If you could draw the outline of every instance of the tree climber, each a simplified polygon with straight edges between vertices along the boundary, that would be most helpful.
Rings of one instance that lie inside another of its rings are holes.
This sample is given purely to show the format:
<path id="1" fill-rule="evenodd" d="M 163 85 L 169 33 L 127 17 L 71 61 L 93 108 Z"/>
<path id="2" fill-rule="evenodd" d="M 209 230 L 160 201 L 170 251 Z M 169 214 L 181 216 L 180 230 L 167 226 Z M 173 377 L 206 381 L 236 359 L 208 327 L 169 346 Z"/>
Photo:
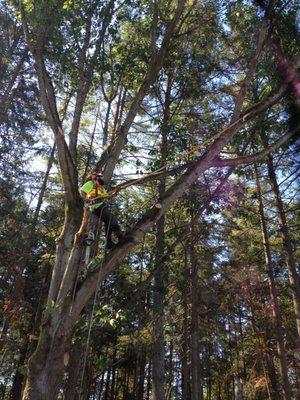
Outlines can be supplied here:
<path id="1" fill-rule="evenodd" d="M 110 211 L 109 204 L 105 201 L 109 198 L 109 194 L 104 187 L 104 182 L 102 174 L 97 171 L 93 171 L 92 173 L 85 183 L 80 189 L 80 193 L 85 202 L 86 207 L 94 214 L 103 222 L 104 222 L 106 238 L 106 249 L 112 249 L 115 244 L 113 241 L 112 236 L 113 232 L 118 238 L 118 244 L 123 239 L 124 235 L 114 214 Z"/>

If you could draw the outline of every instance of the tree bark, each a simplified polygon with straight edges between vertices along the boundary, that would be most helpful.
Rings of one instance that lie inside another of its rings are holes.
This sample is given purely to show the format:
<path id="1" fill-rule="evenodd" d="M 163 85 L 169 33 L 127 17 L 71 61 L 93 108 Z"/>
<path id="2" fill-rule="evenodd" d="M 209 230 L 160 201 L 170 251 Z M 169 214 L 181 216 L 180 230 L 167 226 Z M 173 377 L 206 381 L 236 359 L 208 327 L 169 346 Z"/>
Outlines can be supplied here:
<path id="1" fill-rule="evenodd" d="M 65 388 L 65 400 L 75 400 L 77 391 L 77 386 L 80 379 L 80 373 L 82 366 L 81 360 L 82 360 L 83 353 L 84 353 L 82 348 L 76 344 L 72 348 L 70 352 L 70 360 L 67 371 L 68 372 L 68 376 Z"/>

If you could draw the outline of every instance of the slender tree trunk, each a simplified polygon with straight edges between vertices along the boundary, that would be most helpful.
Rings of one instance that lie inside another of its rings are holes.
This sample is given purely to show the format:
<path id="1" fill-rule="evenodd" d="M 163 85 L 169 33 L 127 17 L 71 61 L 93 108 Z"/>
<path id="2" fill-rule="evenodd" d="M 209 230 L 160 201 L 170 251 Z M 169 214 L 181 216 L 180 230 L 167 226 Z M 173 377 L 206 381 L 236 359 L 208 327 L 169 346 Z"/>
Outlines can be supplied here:
<path id="1" fill-rule="evenodd" d="M 165 400 L 165 367 L 164 328 L 164 310 L 165 288 L 165 273 L 162 261 L 165 249 L 164 235 L 165 219 L 163 215 L 157 223 L 156 244 L 156 256 L 154 281 L 153 302 L 153 314 L 154 318 L 153 325 L 153 329 L 152 372 L 152 380 L 153 400 Z M 159 186 L 160 195 L 164 193 L 165 183 L 161 182 Z"/>
<path id="2" fill-rule="evenodd" d="M 170 340 L 169 353 L 167 369 L 168 379 L 168 383 L 167 396 L 167 400 L 170 400 L 172 397 L 173 379 L 173 342 L 174 341 Z"/>
<path id="3" fill-rule="evenodd" d="M 98 399 L 100 400 L 102 397 L 102 393 L 104 385 L 104 379 L 105 373 L 102 373 L 100 381 L 100 383 L 98 391 Z"/>
<path id="4" fill-rule="evenodd" d="M 181 378 L 182 384 L 182 400 L 191 400 L 190 387 L 190 379 L 189 356 L 189 336 L 188 317 L 189 313 L 188 306 L 188 291 L 186 285 L 183 289 L 183 305 L 184 313 L 183 320 L 182 335 L 181 339 L 182 345 L 181 344 L 182 350 L 181 361 L 182 367 L 181 365 L 182 372 L 181 370 L 182 380 Z M 189 275 L 188 267 L 187 252 L 185 249 L 184 256 L 185 254 L 184 260 L 185 258 L 184 269 L 184 277 L 185 277 L 184 281 L 188 281 L 188 273 Z"/>
<path id="5" fill-rule="evenodd" d="M 277 347 L 280 363 L 280 370 L 283 383 L 284 395 L 286 400 L 291 400 L 291 391 L 288 376 L 287 360 L 285 351 L 282 327 L 282 322 L 280 308 L 279 308 L 277 292 L 275 282 L 273 270 L 269 240 L 263 207 L 261 189 L 259 180 L 257 167 L 255 166 L 256 183 L 258 196 L 259 206 L 259 211 L 261 226 L 265 259 L 265 263 L 268 276 L 270 295 L 274 319 L 275 324 L 275 328 L 277 343 Z"/>
<path id="6" fill-rule="evenodd" d="M 110 400 L 114 400 L 116 389 L 116 367 L 115 362 L 116 364 L 117 346 L 116 348 L 117 344 L 115 341 L 114 347 L 114 351 L 112 361 L 113 365 L 112 366 L 112 376 L 110 388 Z"/>
<path id="7" fill-rule="evenodd" d="M 166 277 L 164 260 L 165 246 L 165 217 L 164 215 L 157 221 L 155 267 L 153 301 L 154 313 L 153 336 L 153 356 L 152 360 L 153 400 L 165 400 L 166 396 L 165 358 L 164 337 L 164 310 L 165 288 L 165 281 Z M 167 85 L 163 110 L 163 119 L 161 129 L 161 144 L 160 148 L 161 154 L 161 164 L 165 165 L 167 154 L 167 140 L 168 128 L 170 120 L 170 113 L 172 78 L 170 72 L 167 81 Z M 166 178 L 162 176 L 158 188 L 159 196 L 163 197 L 166 190 Z"/>
<path id="8" fill-rule="evenodd" d="M 265 362 L 267 370 L 268 391 L 271 400 L 278 400 L 280 396 L 279 392 L 277 374 L 276 376 L 276 371 L 274 363 L 273 355 L 272 355 L 267 352 L 264 357 Z"/>
<path id="9" fill-rule="evenodd" d="M 152 360 L 149 360 L 148 366 L 147 377 L 147 385 L 146 396 L 146 400 L 149 400 L 150 398 L 151 384 L 152 378 L 151 380 L 152 364 Z"/>
<path id="10" fill-rule="evenodd" d="M 300 351 L 300 286 L 299 277 L 297 273 L 296 263 L 294 257 L 292 243 L 287 222 L 284 208 L 278 184 L 273 162 L 273 157 L 269 154 L 267 161 L 268 172 L 270 181 L 273 191 L 275 197 L 275 201 L 282 239 L 284 253 L 285 255 L 288 272 L 289 280 L 292 293 L 296 319 L 296 323 L 298 335 L 297 346 L 299 353 Z M 266 137 L 262 134 L 262 140 L 266 148 L 268 144 Z"/>
<path id="11" fill-rule="evenodd" d="M 271 400 L 278 400 L 280 397 L 280 392 L 278 387 L 278 383 L 277 376 L 272 353 L 271 355 L 267 349 L 263 354 L 262 361 L 262 365 L 264 370 L 264 374 L 266 378 L 269 398 Z M 268 333 L 269 329 L 267 323 L 266 328 L 266 335 L 262 335 L 261 330 L 257 326 L 255 320 L 255 314 L 253 305 L 251 300 L 250 304 L 251 322 L 252 329 L 255 336 L 260 338 L 260 340 L 264 343 L 264 347 L 267 348 L 267 345 L 265 336 L 269 337 Z M 251 293 L 251 289 L 249 284 L 248 289 L 249 293 Z"/>
<path id="12" fill-rule="evenodd" d="M 10 400 L 20 400 L 21 398 L 24 379 L 24 373 L 21 373 L 19 369 L 24 366 L 28 351 L 29 344 L 28 340 L 28 336 L 26 336 L 26 337 L 20 351 L 20 354 L 17 367 L 16 368 L 16 372 L 13 381 L 12 387 L 10 393 Z"/>
<path id="13" fill-rule="evenodd" d="M 146 350 L 142 348 L 142 352 L 139 357 L 139 373 L 138 378 L 137 395 L 136 400 L 143 400 L 144 398 L 144 388 L 145 380 L 146 356 Z"/>
<path id="14" fill-rule="evenodd" d="M 106 378 L 105 392 L 103 398 L 103 400 L 108 400 L 109 398 L 109 392 L 110 382 L 111 372 L 111 368 L 110 368 L 107 373 Z"/>
<path id="15" fill-rule="evenodd" d="M 191 239 L 190 252 L 191 274 L 191 384 L 192 382 L 191 391 L 191 395 L 193 400 L 202 400 L 202 393 L 200 371 L 199 344 L 199 295 L 198 272 L 198 265 L 196 251 L 194 242 L 197 235 L 195 230 L 194 209 L 194 204 L 192 198 L 192 204 L 190 204 L 191 212 L 191 220 L 193 221 L 191 227 Z"/>

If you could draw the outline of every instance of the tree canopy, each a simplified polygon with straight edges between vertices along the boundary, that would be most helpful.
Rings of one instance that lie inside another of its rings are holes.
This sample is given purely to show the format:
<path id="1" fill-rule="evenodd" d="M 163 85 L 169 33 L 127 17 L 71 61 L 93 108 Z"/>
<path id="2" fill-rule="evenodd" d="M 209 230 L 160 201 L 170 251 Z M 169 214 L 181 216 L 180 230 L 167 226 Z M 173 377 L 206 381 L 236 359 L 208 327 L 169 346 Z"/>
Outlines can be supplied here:
<path id="1" fill-rule="evenodd" d="M 0 0 L 0 194 L 1 364 L 0 397 L 6 400 L 232 400 L 297 400 L 300 394 L 299 174 L 300 85 L 299 32 L 299 5 L 297 1 L 136 0 L 70 1 Z M 112 215 L 103 225 L 79 190 L 95 170 L 102 173 Z M 114 215 L 123 232 L 108 249 L 107 243 Z"/>

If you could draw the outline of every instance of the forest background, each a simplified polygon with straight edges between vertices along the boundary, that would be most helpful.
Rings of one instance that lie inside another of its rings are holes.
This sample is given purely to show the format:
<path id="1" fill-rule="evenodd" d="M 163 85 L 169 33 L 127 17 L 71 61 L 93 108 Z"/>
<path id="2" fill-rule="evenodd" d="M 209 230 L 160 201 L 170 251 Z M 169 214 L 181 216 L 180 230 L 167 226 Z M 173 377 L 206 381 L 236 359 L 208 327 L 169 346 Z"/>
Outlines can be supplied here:
<path id="1" fill-rule="evenodd" d="M 0 1 L 0 200 L 1 358 L 0 398 L 15 400 L 95 399 L 112 400 L 229 400 L 300 399 L 299 178 L 299 118 L 300 114 L 299 5 L 298 1 L 120 0 L 40 0 Z M 105 239 L 96 217 L 83 218 L 83 205 L 78 189 L 94 167 L 101 170 L 109 188 L 114 188 L 111 205 L 126 233 L 125 240 L 110 252 L 105 252 Z M 97 239 L 88 248 L 83 238 L 90 229 Z"/>

